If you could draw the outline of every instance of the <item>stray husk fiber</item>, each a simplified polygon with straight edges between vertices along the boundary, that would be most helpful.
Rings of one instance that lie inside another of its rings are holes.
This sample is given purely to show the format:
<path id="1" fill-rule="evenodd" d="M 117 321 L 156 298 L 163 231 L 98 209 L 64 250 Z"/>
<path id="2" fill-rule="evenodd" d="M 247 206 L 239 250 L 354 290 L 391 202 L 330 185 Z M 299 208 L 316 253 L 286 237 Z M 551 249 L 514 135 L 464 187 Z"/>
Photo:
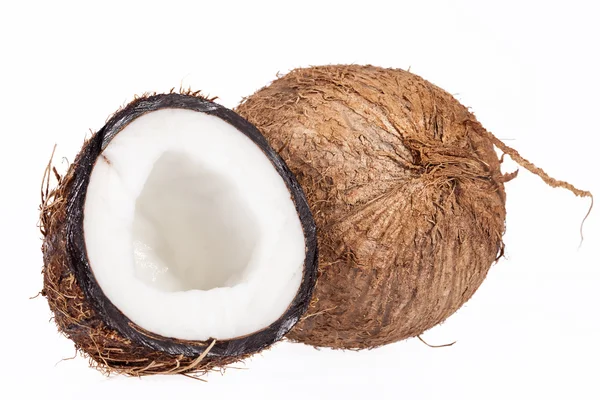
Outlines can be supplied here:
<path id="1" fill-rule="evenodd" d="M 330 65 L 296 69 L 245 99 L 235 110 L 258 128 L 290 168 L 305 191 L 318 228 L 319 252 L 319 276 L 313 300 L 306 315 L 288 335 L 290 339 L 316 346 L 350 349 L 372 348 L 418 335 L 448 318 L 471 297 L 483 281 L 491 265 L 503 255 L 506 208 L 504 184 L 517 176 L 515 172 L 503 175 L 494 146 L 553 187 L 562 187 L 581 197 L 592 197 L 590 192 L 577 189 L 567 182 L 555 180 L 485 130 L 472 113 L 447 92 L 408 71 L 356 65 Z"/>

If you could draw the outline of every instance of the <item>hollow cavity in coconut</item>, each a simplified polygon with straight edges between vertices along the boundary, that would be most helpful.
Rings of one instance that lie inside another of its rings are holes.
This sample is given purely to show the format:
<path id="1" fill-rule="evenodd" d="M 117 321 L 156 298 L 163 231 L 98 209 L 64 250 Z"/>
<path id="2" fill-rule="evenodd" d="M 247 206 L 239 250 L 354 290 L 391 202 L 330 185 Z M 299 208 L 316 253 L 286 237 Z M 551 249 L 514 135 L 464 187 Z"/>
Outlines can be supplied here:
<path id="1" fill-rule="evenodd" d="M 157 373 L 186 373 L 220 367 L 270 346 L 291 328 L 307 308 L 316 279 L 316 229 L 303 193 L 290 171 L 255 128 L 232 111 L 199 96 L 173 93 L 139 98 L 114 115 L 103 128 L 89 139 L 57 188 L 46 195 L 42 207 L 44 270 L 44 291 L 59 328 L 103 370 L 139 375 Z"/>
<path id="2" fill-rule="evenodd" d="M 257 127 L 286 162 L 304 189 L 317 224 L 319 243 L 319 277 L 313 301 L 306 316 L 288 335 L 291 339 L 317 346 L 359 349 L 379 346 L 417 335 L 445 320 L 470 298 L 483 281 L 491 265 L 502 255 L 506 213 L 504 183 L 517 174 L 502 175 L 494 144 L 523 166 L 539 175 L 550 185 L 564 187 L 581 196 L 590 196 L 589 192 L 579 191 L 567 183 L 552 179 L 487 132 L 470 112 L 448 93 L 415 75 L 403 70 L 351 65 L 339 65 L 296 69 L 244 100 L 236 110 Z"/>

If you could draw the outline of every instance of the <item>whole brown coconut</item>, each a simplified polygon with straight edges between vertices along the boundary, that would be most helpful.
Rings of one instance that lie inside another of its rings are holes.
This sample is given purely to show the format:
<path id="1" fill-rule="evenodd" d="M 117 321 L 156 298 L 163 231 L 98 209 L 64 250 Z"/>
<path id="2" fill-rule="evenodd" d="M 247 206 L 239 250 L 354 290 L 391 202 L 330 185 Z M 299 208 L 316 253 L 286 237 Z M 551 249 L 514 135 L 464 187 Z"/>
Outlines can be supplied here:
<path id="1" fill-rule="evenodd" d="M 567 183 L 550 178 L 486 131 L 470 112 L 448 93 L 418 76 L 400 69 L 385 69 L 372 66 L 338 65 L 296 69 L 244 100 L 236 110 L 258 128 L 291 169 L 304 189 L 317 224 L 319 244 L 319 277 L 312 304 L 303 320 L 287 336 L 310 345 L 350 349 L 371 348 L 418 335 L 448 318 L 471 297 L 483 281 L 491 265 L 502 256 L 506 213 L 504 183 L 517 174 L 502 175 L 494 144 L 552 185 L 566 187 L 584 197 L 590 193 L 578 191 Z"/>

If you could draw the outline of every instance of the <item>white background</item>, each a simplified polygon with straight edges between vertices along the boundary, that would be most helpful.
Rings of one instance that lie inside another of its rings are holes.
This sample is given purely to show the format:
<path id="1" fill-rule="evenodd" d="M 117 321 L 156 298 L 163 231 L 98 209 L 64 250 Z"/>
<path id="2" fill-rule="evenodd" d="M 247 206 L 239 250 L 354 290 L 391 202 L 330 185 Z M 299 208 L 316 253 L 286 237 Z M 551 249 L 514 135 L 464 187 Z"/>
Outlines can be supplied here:
<path id="1" fill-rule="evenodd" d="M 27 299 L 42 289 L 40 235 L 36 228 L 40 180 L 54 143 L 58 143 L 58 156 L 72 160 L 89 129 L 98 130 L 110 113 L 137 94 L 147 91 L 164 91 L 182 84 L 218 97 L 229 108 L 274 78 L 275 74 L 295 67 L 331 63 L 364 63 L 409 69 L 452 93 L 472 109 L 487 128 L 551 174 L 600 195 L 598 156 L 600 121 L 599 3 L 595 1 L 442 1 L 278 2 L 247 1 L 234 4 L 223 1 L 110 2 L 2 1 L 0 8 L 0 266 L 0 347 L 0 398 L 90 399 L 153 398 L 277 398 L 346 399 L 370 397 L 388 399 L 600 399 L 600 351 L 600 207 L 594 210 L 584 226 L 585 241 L 579 250 L 579 225 L 590 203 L 563 190 L 550 188 L 524 170 L 507 187 L 507 257 L 496 264 L 473 299 L 446 322 L 423 335 L 432 344 L 459 341 L 451 348 L 431 349 L 414 339 L 370 351 L 350 352 L 323 350 L 284 342 L 248 361 L 243 370 L 230 369 L 223 375 L 210 373 L 207 384 L 183 377 L 107 378 L 87 366 L 84 358 L 55 363 L 74 354 L 73 344 L 56 332 L 45 298 Z"/>

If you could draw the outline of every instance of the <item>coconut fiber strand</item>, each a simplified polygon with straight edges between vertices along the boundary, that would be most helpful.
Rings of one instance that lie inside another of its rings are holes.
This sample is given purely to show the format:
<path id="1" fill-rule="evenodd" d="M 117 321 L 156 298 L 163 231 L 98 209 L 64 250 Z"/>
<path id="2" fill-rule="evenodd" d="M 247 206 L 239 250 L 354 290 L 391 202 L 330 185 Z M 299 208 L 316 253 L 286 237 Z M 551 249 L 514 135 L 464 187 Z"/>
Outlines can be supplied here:
<path id="1" fill-rule="evenodd" d="M 244 100 L 237 111 L 259 129 L 292 170 L 305 192 L 317 224 L 319 245 L 319 275 L 313 300 L 303 320 L 287 335 L 292 339 L 316 346 L 355 349 L 375 347 L 417 335 L 445 320 L 465 303 L 479 287 L 491 266 L 503 253 L 506 209 L 504 183 L 517 174 L 503 175 L 494 145 L 553 186 L 566 187 L 581 196 L 591 196 L 589 192 L 579 191 L 566 183 L 552 179 L 487 132 L 471 113 L 446 91 L 407 71 L 369 66 L 340 65 L 296 69 Z"/>

